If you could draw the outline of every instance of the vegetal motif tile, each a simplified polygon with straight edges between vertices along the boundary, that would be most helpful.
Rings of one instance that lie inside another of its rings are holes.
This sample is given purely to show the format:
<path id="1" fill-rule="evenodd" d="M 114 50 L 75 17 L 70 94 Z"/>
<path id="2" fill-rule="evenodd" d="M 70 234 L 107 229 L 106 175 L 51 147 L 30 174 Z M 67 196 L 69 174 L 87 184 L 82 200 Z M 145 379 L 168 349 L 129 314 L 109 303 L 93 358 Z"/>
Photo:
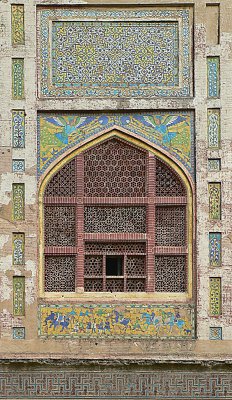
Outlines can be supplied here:
<path id="1" fill-rule="evenodd" d="M 210 331 L 209 338 L 211 340 L 222 340 L 222 328 L 220 327 L 210 327 Z"/>
<path id="2" fill-rule="evenodd" d="M 25 242 L 25 234 L 23 233 L 13 233 L 13 265 L 22 265 L 24 264 L 24 260 Z"/>
<path id="3" fill-rule="evenodd" d="M 40 70 L 39 72 L 40 88 L 41 97 L 145 97 L 164 96 L 183 97 L 191 95 L 191 44 L 190 7 L 161 9 L 155 8 L 144 10 L 137 9 L 111 10 L 66 8 L 57 8 L 56 7 L 38 10 Z"/>
<path id="4" fill-rule="evenodd" d="M 211 232 L 213 233 L 209 233 L 209 265 L 213 267 L 220 267 L 221 265 L 221 233 L 217 233 Z"/>
<path id="5" fill-rule="evenodd" d="M 13 339 L 15 339 L 20 340 L 25 339 L 25 328 L 23 327 L 13 327 Z"/>
<path id="6" fill-rule="evenodd" d="M 218 56 L 214 57 L 208 57 L 207 59 L 208 79 L 208 97 L 211 98 L 218 98 L 220 95 L 220 60 Z"/>
<path id="7" fill-rule="evenodd" d="M 12 160 L 12 171 L 15 173 L 23 173 L 25 170 L 25 161 L 23 160 Z"/>
<path id="8" fill-rule="evenodd" d="M 15 45 L 23 45 L 24 43 L 24 5 L 17 4 L 13 4 L 11 9 L 11 13 L 12 33 L 12 44 Z"/>
<path id="9" fill-rule="evenodd" d="M 12 185 L 13 197 L 13 220 L 16 221 L 20 221 L 24 220 L 25 216 L 25 190 L 24 183 L 15 183 Z"/>
<path id="10" fill-rule="evenodd" d="M 221 138 L 220 131 L 220 110 L 218 109 L 208 109 L 208 147 L 211 149 L 216 149 L 220 148 L 220 142 Z"/>
<path id="11" fill-rule="evenodd" d="M 24 316 L 25 314 L 25 277 L 23 276 L 14 276 L 13 279 L 13 315 L 16 316 Z"/>
<path id="12" fill-rule="evenodd" d="M 213 220 L 219 220 L 221 217 L 221 183 L 216 182 L 214 183 L 209 183 L 208 190 L 209 188 L 209 218 Z"/>
<path id="13" fill-rule="evenodd" d="M 20 58 L 14 58 L 16 59 L 12 59 L 12 98 L 15 100 L 20 100 L 24 98 L 24 59 Z"/>
<path id="14" fill-rule="evenodd" d="M 221 278 L 217 277 L 212 277 L 211 276 L 209 284 L 210 296 L 209 302 L 210 300 L 210 315 L 213 316 L 217 316 L 221 315 Z"/>

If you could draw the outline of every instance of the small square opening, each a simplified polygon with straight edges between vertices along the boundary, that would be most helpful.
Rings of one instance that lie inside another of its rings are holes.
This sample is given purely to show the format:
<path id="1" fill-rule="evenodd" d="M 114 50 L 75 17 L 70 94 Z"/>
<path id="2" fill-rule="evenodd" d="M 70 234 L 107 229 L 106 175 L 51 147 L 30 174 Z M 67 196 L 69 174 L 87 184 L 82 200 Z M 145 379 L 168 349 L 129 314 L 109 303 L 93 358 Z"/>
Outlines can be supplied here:
<path id="1" fill-rule="evenodd" d="M 122 276 L 123 274 L 123 256 L 106 256 L 106 276 Z"/>

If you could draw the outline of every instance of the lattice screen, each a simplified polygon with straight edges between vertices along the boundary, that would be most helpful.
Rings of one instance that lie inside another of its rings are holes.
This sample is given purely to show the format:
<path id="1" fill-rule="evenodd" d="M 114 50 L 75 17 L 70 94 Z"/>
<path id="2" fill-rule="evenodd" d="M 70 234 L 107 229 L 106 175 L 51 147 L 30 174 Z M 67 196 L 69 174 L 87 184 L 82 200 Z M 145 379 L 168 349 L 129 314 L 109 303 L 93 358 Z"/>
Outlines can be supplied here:
<path id="1" fill-rule="evenodd" d="M 111 138 L 75 157 L 60 169 L 51 179 L 46 188 L 44 195 L 44 229 L 45 263 L 44 273 L 45 291 L 75 292 L 79 287 L 88 292 L 142 292 L 146 291 L 169 292 L 185 292 L 187 285 L 187 268 L 188 258 L 185 250 L 188 243 L 187 234 L 187 195 L 185 186 L 178 174 L 163 161 L 132 145 L 120 139 Z M 122 260 L 122 269 L 119 276 L 107 276 L 106 264 L 108 255 Z M 84 253 L 84 258 L 78 255 Z"/>

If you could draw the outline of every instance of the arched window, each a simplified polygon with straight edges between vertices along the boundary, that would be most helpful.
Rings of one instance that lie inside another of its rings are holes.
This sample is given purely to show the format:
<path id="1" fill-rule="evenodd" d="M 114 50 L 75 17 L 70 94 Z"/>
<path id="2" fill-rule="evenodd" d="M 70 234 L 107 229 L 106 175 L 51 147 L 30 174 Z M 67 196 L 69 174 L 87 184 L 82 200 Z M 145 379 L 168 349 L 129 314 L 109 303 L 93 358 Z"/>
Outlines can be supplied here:
<path id="1" fill-rule="evenodd" d="M 43 228 L 44 255 L 43 284 L 45 292 L 117 292 L 186 293 L 189 288 L 191 257 L 189 246 L 192 242 L 189 227 L 191 223 L 186 185 L 180 175 L 163 159 L 158 154 L 136 146 L 116 137 L 111 137 L 76 155 L 56 172 L 46 184 L 43 197 Z"/>

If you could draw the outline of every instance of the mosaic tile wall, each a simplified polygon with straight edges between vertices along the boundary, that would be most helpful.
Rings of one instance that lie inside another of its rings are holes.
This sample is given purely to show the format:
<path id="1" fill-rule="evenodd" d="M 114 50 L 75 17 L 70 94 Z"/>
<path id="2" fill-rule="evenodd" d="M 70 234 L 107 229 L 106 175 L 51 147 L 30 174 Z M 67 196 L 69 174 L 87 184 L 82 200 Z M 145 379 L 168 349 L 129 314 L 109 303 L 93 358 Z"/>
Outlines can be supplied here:
<path id="1" fill-rule="evenodd" d="M 101 305 L 71 305 L 67 306 L 51 305 L 41 305 L 39 308 L 40 323 L 39 334 L 43 336 L 78 338 L 161 338 L 190 339 L 194 338 L 194 311 L 191 306 L 177 305 L 173 306 L 144 305 L 103 304 Z"/>
<path id="2" fill-rule="evenodd" d="M 210 289 L 210 307 L 209 311 L 211 316 L 217 316 L 221 315 L 221 278 L 217 277 L 211 277 L 209 281 Z"/>
<path id="3" fill-rule="evenodd" d="M 25 277 L 23 276 L 14 276 L 13 279 L 13 315 L 16 316 L 24 316 L 25 314 Z"/>
<path id="4" fill-rule="evenodd" d="M 24 148 L 25 146 L 25 111 L 23 110 L 13 110 L 12 113 L 12 144 L 14 148 Z"/>
<path id="5" fill-rule="evenodd" d="M 15 183 L 12 185 L 13 199 L 13 209 L 12 216 L 14 221 L 23 221 L 25 217 L 25 190 L 24 183 Z"/>
<path id="6" fill-rule="evenodd" d="M 217 182 L 215 183 L 209 183 L 208 190 L 209 188 L 209 218 L 213 220 L 217 220 L 221 219 L 221 184 Z"/>
<path id="7" fill-rule="evenodd" d="M 11 21 L 12 27 L 11 25 L 12 41 L 12 45 L 23 45 L 24 43 L 24 7 L 23 5 L 19 5 L 13 4 L 11 10 Z"/>
<path id="8" fill-rule="evenodd" d="M 187 367 L 185 371 L 177 371 L 172 366 L 172 371 L 165 370 L 157 371 L 147 371 L 138 367 L 132 371 L 124 369 L 113 369 L 107 368 L 101 370 L 89 371 L 85 369 L 77 370 L 73 369 L 66 371 L 63 366 L 63 370 L 46 369 L 25 371 L 13 370 L 4 372 L 0 372 L 0 398 L 4 399 L 8 398 L 31 399 L 49 399 L 53 398 L 60 399 L 89 399 L 93 400 L 100 399 L 128 399 L 132 400 L 139 399 L 160 399 L 179 400 L 177 399 L 190 400 L 203 399 L 207 400 L 216 399 L 226 399 L 228 400 L 232 398 L 232 390 L 231 386 L 232 372 L 227 372 L 191 371 Z"/>
<path id="9" fill-rule="evenodd" d="M 168 152 L 184 165 L 184 166 L 194 178 L 194 113 L 185 111 L 179 112 L 165 112 L 161 111 L 155 113 L 117 114 L 100 114 L 96 113 L 92 114 L 83 113 L 79 114 L 42 114 L 38 116 L 38 176 L 45 172 L 48 166 L 58 158 L 61 154 L 95 135 L 115 127 L 121 127 L 138 136 L 138 138 L 145 139 L 151 143 L 156 145 Z"/>
<path id="10" fill-rule="evenodd" d="M 13 100 L 19 100 L 24 99 L 24 59 L 20 58 L 14 58 L 16 59 L 12 59 L 12 96 Z"/>
<path id="11" fill-rule="evenodd" d="M 212 267 L 220 267 L 221 265 L 221 233 L 215 233 L 211 232 L 213 233 L 209 233 L 209 265 Z"/>
<path id="12" fill-rule="evenodd" d="M 216 149 L 220 148 L 220 110 L 218 109 L 208 109 L 208 147 L 211 149 Z"/>
<path id="13" fill-rule="evenodd" d="M 220 61 L 219 57 L 215 56 L 217 57 L 207 57 L 208 80 L 208 97 L 211 98 L 218 98 L 220 95 Z"/>
<path id="14" fill-rule="evenodd" d="M 190 7 L 181 8 L 137 10 L 126 9 L 126 10 L 69 9 L 55 8 L 39 9 L 38 14 L 40 67 L 39 76 L 41 97 L 71 97 L 75 96 L 92 97 L 144 97 L 163 96 L 182 97 L 191 95 L 191 40 Z M 51 53 L 49 49 L 49 36 L 52 40 Z"/>

